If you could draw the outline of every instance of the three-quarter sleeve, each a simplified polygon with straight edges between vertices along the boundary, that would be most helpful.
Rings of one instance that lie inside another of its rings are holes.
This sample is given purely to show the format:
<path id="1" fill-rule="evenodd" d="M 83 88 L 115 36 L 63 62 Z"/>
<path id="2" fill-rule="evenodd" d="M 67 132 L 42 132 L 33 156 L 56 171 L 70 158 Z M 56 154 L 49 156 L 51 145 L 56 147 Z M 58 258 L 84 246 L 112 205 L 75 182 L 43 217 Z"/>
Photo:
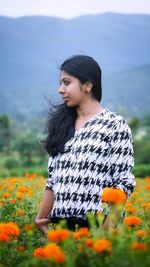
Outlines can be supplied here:
<path id="1" fill-rule="evenodd" d="M 113 182 L 113 187 L 118 188 L 119 188 L 125 192 L 126 192 L 127 196 L 128 196 L 133 192 L 135 184 L 135 178 L 132 172 L 134 165 L 134 158 L 133 143 L 131 130 L 125 120 L 123 118 L 118 121 L 116 128 L 113 134 L 111 142 L 110 156 L 111 162 L 111 174 Z"/>
<path id="2" fill-rule="evenodd" d="M 53 190 L 54 186 L 54 182 L 55 176 L 54 178 L 55 164 L 55 158 L 54 158 L 51 156 L 49 156 L 48 163 L 48 178 L 46 184 L 47 185 L 43 188 L 46 190 Z"/>

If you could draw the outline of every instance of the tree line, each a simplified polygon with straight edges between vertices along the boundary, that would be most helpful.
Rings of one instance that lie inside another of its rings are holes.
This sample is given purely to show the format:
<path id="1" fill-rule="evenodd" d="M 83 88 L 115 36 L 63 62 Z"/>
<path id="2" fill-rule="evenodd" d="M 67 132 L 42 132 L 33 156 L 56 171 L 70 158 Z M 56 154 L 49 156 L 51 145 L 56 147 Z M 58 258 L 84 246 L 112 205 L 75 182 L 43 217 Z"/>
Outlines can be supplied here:
<path id="1" fill-rule="evenodd" d="M 3 157 L 7 156 L 7 161 L 6 159 L 5 165 L 7 168 L 11 168 L 16 167 L 21 165 L 24 166 L 34 166 L 39 165 L 44 163 L 47 156 L 43 146 L 42 140 L 44 136 L 44 133 L 41 133 L 41 129 L 44 128 L 43 123 L 38 121 L 29 124 L 27 123 L 23 125 L 19 122 L 13 121 L 9 118 L 7 114 L 0 114 L 0 153 Z M 134 117 L 128 121 L 128 123 L 132 131 L 134 143 L 135 159 L 135 165 L 142 164 L 150 164 L 150 115 L 143 117 L 142 119 L 138 117 Z"/>

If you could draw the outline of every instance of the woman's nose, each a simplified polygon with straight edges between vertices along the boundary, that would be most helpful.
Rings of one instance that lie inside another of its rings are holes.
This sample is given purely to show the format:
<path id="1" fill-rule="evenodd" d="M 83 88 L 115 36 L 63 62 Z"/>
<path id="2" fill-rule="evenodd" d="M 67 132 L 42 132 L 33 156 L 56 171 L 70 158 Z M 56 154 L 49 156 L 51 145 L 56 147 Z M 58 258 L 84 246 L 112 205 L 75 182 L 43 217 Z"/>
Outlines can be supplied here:
<path id="1" fill-rule="evenodd" d="M 65 93 L 65 89 L 63 85 L 60 85 L 59 89 L 58 90 L 59 93 L 61 94 Z"/>

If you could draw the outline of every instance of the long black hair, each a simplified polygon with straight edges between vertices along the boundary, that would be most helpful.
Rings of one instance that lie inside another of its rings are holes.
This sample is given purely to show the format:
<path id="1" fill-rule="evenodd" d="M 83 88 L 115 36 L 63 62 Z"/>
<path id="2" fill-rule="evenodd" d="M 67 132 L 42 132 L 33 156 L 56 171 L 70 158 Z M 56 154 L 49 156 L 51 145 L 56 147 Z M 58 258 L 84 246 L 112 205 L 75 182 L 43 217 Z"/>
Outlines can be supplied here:
<path id="1" fill-rule="evenodd" d="M 48 154 L 54 156 L 59 153 L 63 153 L 65 143 L 73 136 L 75 129 L 75 123 L 77 115 L 75 107 L 70 108 L 65 105 L 67 104 L 62 104 L 54 107 L 50 110 L 47 122 L 47 137 L 45 141 L 45 147 Z M 101 71 L 100 67 L 96 61 L 91 57 L 84 55 L 75 55 L 65 60 L 60 67 L 60 71 L 64 71 L 71 75 L 75 77 L 79 80 L 81 84 L 88 82 L 92 82 L 93 85 L 92 90 L 93 97 L 100 102 L 102 97 L 101 76 Z"/>

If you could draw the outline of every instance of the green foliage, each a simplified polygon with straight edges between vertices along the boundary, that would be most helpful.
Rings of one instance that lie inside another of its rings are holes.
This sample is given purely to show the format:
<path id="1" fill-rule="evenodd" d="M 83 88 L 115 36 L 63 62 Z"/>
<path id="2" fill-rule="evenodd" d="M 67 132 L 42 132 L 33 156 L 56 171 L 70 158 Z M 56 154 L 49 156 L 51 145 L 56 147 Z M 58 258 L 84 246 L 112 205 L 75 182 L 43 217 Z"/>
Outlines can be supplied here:
<path id="1" fill-rule="evenodd" d="M 6 114 L 2 114 L 1 116 L 0 114 L 0 128 L 5 128 L 5 129 L 9 128 L 9 124 L 10 124 L 8 116 Z"/>
<path id="2" fill-rule="evenodd" d="M 31 134 L 27 134 L 24 136 L 19 136 L 21 137 L 17 139 L 15 144 L 14 149 L 17 149 L 15 150 L 19 151 L 21 158 L 23 158 L 27 165 L 31 165 L 32 163 L 32 159 L 33 155 L 35 155 L 39 148 L 38 146 L 38 142 L 37 137 L 33 134 L 29 133 Z"/>
<path id="3" fill-rule="evenodd" d="M 20 167 L 20 161 L 14 158 L 10 159 L 8 159 L 6 160 L 4 165 L 5 165 L 6 168 L 11 169 Z"/>
<path id="4" fill-rule="evenodd" d="M 10 127 L 10 121 L 7 115 L 6 114 L 2 114 L 1 116 L 0 114 L 0 152 L 5 151 L 8 153 L 9 152 L 10 140 L 10 134 L 11 136 Z"/>
<path id="5" fill-rule="evenodd" d="M 141 165 L 137 165 L 134 167 L 134 171 L 133 172 L 136 177 L 144 177 L 149 176 L 150 172 L 150 165 L 146 164 L 145 165 L 143 164 L 139 164 Z"/>
<path id="6" fill-rule="evenodd" d="M 143 124 L 147 126 L 150 126 L 150 114 L 147 114 L 143 119 Z"/>
<path id="7" fill-rule="evenodd" d="M 133 117 L 128 123 L 132 131 L 133 130 L 138 128 L 140 123 L 140 119 L 137 117 Z"/>
<path id="8" fill-rule="evenodd" d="M 4 177 L 2 178 L 13 176 L 22 176 L 26 174 L 24 173 L 38 173 L 36 174 L 41 175 L 47 177 L 48 173 L 47 172 L 47 167 L 45 163 L 45 166 L 37 167 L 21 167 L 9 169 L 8 168 L 4 168 L 4 167 L 0 169 L 0 177 Z"/>
<path id="9" fill-rule="evenodd" d="M 76 233 L 70 231 L 68 237 L 60 241 L 60 236 L 63 237 L 64 235 L 61 230 L 66 228 L 64 221 L 55 226 L 51 224 L 48 225 L 48 230 L 54 230 L 55 238 L 55 242 L 51 240 L 48 241 L 47 235 L 41 235 L 43 234 L 34 227 L 34 219 L 39 208 L 43 187 L 45 184 L 43 177 L 39 177 L 35 174 L 22 177 L 11 177 L 7 179 L 0 179 L 0 191 L 1 195 L 0 216 L 0 227 L 6 223 L 13 222 L 20 231 L 17 236 L 16 231 L 10 231 L 7 227 L 4 232 L 0 231 L 0 267 L 55 267 L 59 266 L 66 267 L 120 267 L 149 267 L 150 257 L 149 249 L 150 245 L 150 240 L 149 231 L 150 227 L 149 198 L 149 189 L 150 183 L 149 179 L 137 179 L 137 189 L 135 189 L 135 194 L 131 195 L 129 199 L 130 206 L 134 207 L 133 215 L 126 209 L 126 217 L 132 221 L 132 227 L 128 227 L 121 215 L 119 218 L 117 226 L 114 230 L 113 224 L 116 219 L 116 212 L 120 214 L 125 204 L 110 204 L 109 217 L 110 226 L 107 232 L 102 226 L 105 210 L 106 203 L 103 203 L 104 207 L 104 212 L 100 213 L 96 215 L 88 214 L 88 218 L 90 226 L 90 230 L 84 229 L 76 230 Z M 54 245 L 52 250 L 49 246 L 49 258 L 44 255 L 34 253 L 37 248 L 43 249 L 48 244 Z M 52 262 L 53 256 L 60 260 L 60 254 L 55 250 L 56 246 L 60 249 L 64 256 L 61 263 Z M 8 232 L 11 236 L 8 242 L 3 239 Z M 142 236 L 137 234 L 137 230 L 141 230 L 146 234 Z M 141 220 L 140 224 L 136 223 L 133 226 L 133 221 L 136 222 L 135 218 Z M 137 243 L 143 247 L 133 246 Z M 57 229 L 60 230 L 58 235 Z"/>
<path id="10" fill-rule="evenodd" d="M 150 164 L 150 140 L 146 139 L 145 140 L 135 141 L 134 143 L 135 159 L 135 164 Z"/>
<path id="11" fill-rule="evenodd" d="M 3 113 L 0 117 L 0 176 L 5 177 L 13 175 L 24 175 L 25 172 L 35 172 L 43 175 L 47 177 L 47 162 L 48 156 L 44 150 L 42 145 L 41 139 L 44 139 L 44 135 L 42 134 L 41 129 L 45 130 L 44 129 L 44 119 L 34 120 L 31 119 L 30 123 L 25 121 L 18 123 L 16 121 L 12 121 Z M 134 141 L 135 163 L 134 173 L 138 176 L 146 176 L 149 172 L 149 167 L 145 164 L 150 165 L 150 138 L 149 115 L 142 118 L 134 117 L 129 120 L 128 123 L 131 128 L 133 136 Z"/>

